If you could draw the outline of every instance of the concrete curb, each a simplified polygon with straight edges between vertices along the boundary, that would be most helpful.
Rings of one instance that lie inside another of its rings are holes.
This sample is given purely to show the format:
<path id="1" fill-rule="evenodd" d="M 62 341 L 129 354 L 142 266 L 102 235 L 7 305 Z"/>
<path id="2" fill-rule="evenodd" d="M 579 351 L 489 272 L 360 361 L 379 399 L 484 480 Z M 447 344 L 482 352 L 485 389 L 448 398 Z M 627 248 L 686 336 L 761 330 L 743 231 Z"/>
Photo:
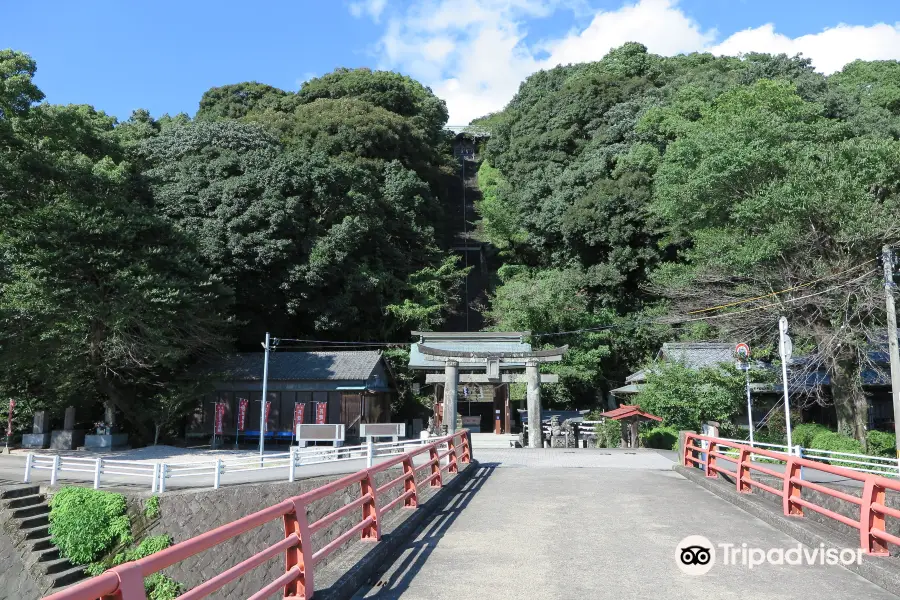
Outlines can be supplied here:
<path id="1" fill-rule="evenodd" d="M 700 470 L 675 464 L 673 470 L 716 495 L 808 546 L 817 548 L 821 543 L 826 548 L 858 548 L 859 539 L 843 535 L 826 526 L 807 519 L 788 518 L 776 510 L 772 504 L 752 494 L 740 494 L 721 479 L 708 479 Z M 874 557 L 863 555 L 861 565 L 854 564 L 844 567 L 893 594 L 900 595 L 900 563 L 896 558 L 886 557 Z"/>
<path id="2" fill-rule="evenodd" d="M 382 540 L 376 544 L 356 543 L 341 553 L 340 557 L 315 572 L 315 599 L 320 600 L 348 600 L 373 577 L 379 574 L 384 567 L 392 563 L 410 539 L 414 538 L 426 523 L 454 497 L 478 469 L 479 463 L 474 459 L 435 493 L 419 505 L 417 509 L 404 514 L 402 508 L 392 512 L 392 518 L 388 518 L 382 527 Z"/>

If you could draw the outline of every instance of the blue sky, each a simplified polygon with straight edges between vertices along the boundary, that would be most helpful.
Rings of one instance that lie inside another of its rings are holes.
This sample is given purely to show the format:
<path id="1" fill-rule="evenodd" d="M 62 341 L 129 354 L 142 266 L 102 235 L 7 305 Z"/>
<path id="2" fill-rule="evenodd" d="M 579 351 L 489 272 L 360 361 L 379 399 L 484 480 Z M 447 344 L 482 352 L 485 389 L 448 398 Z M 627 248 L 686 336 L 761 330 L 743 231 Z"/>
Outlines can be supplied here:
<path id="1" fill-rule="evenodd" d="M 852 59 L 900 59 L 900 0 L 488 0 L 275 0 L 264 3 L 158 0 L 154 2 L 105 0 L 22 2 L 7 1 L 0 24 L 0 46 L 29 52 L 38 62 L 37 82 L 51 103 L 89 103 L 124 120 L 136 108 L 148 108 L 152 114 L 195 112 L 201 94 L 210 87 L 252 79 L 295 91 L 304 80 L 342 66 L 397 69 L 420 79 L 448 102 L 453 122 L 463 123 L 476 116 L 502 108 L 528 74 L 556 64 L 600 59 L 610 48 L 633 39 L 664 55 L 703 49 L 728 55 L 747 51 L 804 52 L 822 72 L 833 72 Z"/>

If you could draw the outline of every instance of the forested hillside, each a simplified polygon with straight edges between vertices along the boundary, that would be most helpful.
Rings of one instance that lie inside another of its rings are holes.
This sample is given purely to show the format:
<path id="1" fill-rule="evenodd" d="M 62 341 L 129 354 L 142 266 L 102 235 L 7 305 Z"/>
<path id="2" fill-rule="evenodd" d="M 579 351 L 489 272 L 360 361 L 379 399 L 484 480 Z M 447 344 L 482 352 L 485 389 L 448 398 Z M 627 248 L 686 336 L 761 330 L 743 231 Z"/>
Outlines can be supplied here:
<path id="1" fill-rule="evenodd" d="M 0 52 L 0 381 L 0 395 L 18 398 L 23 423 L 32 407 L 87 406 L 111 399 L 148 438 L 148 420 L 160 405 L 190 401 L 196 386 L 178 383 L 202 358 L 233 349 L 257 349 L 267 329 L 285 336 L 348 340 L 406 340 L 410 328 L 439 326 L 453 306 L 463 271 L 440 244 L 447 190 L 455 171 L 448 137 L 442 130 L 447 114 L 444 102 L 413 80 L 394 73 L 343 69 L 307 83 L 295 94 L 252 82 L 211 89 L 201 99 L 195 120 L 184 115 L 155 117 L 139 110 L 123 123 L 88 106 L 38 104 L 44 96 L 33 83 L 36 65 L 29 56 L 8 50 Z"/>
<path id="2" fill-rule="evenodd" d="M 672 57 L 652 56 L 641 44 L 625 44 L 598 62 L 559 67 L 530 76 L 504 111 L 481 120 L 493 129 L 480 174 L 484 236 L 506 256 L 491 311 L 495 327 L 554 333 L 589 328 L 600 331 L 537 337 L 539 344 L 572 344 L 555 400 L 580 404 L 617 384 L 667 339 L 738 339 L 754 343 L 765 357 L 777 337 L 777 316 L 788 316 L 797 348 L 808 357 L 807 369 L 823 369 L 831 376 L 840 425 L 861 437 L 866 417 L 859 373 L 867 367 L 867 352 L 884 338 L 883 294 L 875 258 L 882 244 L 900 240 L 900 62 L 855 62 L 829 77 L 816 73 L 805 58 L 751 54 L 740 58 L 696 54 Z M 706 309 L 764 295 L 756 302 Z M 769 296 L 772 292 L 798 287 L 787 295 Z"/>
<path id="3" fill-rule="evenodd" d="M 193 370 L 202 359 L 233 349 L 257 349 L 265 331 L 315 339 L 401 341 L 411 328 L 439 328 L 458 302 L 464 270 L 448 249 L 455 229 L 444 216 L 459 180 L 443 101 L 409 76 L 363 69 L 339 69 L 289 92 L 253 81 L 213 88 L 203 94 L 194 118 L 135 112 L 124 122 L 86 106 L 49 104 L 32 81 L 37 65 L 26 55 L 7 49 L 0 56 L 0 395 L 19 399 L 23 424 L 34 406 L 50 408 L 112 400 L 148 438 L 150 425 L 176 413 L 198 393 Z M 639 44 L 625 44 L 597 62 L 558 67 L 529 76 L 505 110 L 479 120 L 492 134 L 480 155 L 479 233 L 502 257 L 487 313 L 492 328 L 533 331 L 535 346 L 570 344 L 571 352 L 557 367 L 562 384 L 545 388 L 549 404 L 585 407 L 604 402 L 606 392 L 653 355 L 663 341 L 678 339 L 743 339 L 770 356 L 779 314 L 787 315 L 807 368 L 829 373 L 841 424 L 859 436 L 866 416 L 859 374 L 883 336 L 883 296 L 875 257 L 883 243 L 897 243 L 900 232 L 900 62 L 855 62 L 829 77 L 816 73 L 806 59 L 781 56 L 651 55 Z"/>

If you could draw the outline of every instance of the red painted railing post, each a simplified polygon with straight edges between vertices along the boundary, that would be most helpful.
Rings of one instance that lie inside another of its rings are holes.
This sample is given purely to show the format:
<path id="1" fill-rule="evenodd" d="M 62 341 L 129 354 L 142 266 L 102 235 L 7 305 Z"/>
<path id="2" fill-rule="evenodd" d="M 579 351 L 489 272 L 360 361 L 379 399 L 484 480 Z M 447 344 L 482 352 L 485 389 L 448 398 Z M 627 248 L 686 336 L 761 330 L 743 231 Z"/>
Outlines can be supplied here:
<path id="1" fill-rule="evenodd" d="M 688 460 L 688 456 L 693 443 L 692 436 L 687 432 L 684 437 L 684 447 L 680 450 L 682 450 L 682 466 L 687 467 L 691 467 L 694 465 Z"/>
<path id="2" fill-rule="evenodd" d="M 437 443 L 433 443 L 430 448 L 431 471 L 430 486 L 436 488 L 442 487 L 442 474 L 440 467 L 439 454 L 437 448 Z"/>
<path id="3" fill-rule="evenodd" d="M 448 448 L 449 452 L 448 459 L 449 464 L 448 473 L 458 473 L 457 457 L 455 439 L 455 435 L 448 437 Z"/>
<path id="4" fill-rule="evenodd" d="M 462 463 L 470 463 L 472 455 L 471 452 L 471 447 L 470 434 L 467 429 L 462 436 L 462 441 L 463 451 L 461 459 Z"/>
<path id="5" fill-rule="evenodd" d="M 366 477 L 360 481 L 360 491 L 362 496 L 370 495 L 369 499 L 365 501 L 362 507 L 362 519 L 372 518 L 373 523 L 362 529 L 361 536 L 364 541 L 379 541 L 381 537 L 379 512 L 377 507 L 376 488 L 372 474 L 371 469 L 367 469 Z"/>
<path id="6" fill-rule="evenodd" d="M 794 457 L 790 456 L 787 460 L 784 474 L 783 489 L 783 511 L 786 516 L 803 516 L 803 508 L 792 500 L 801 496 L 801 486 L 793 482 L 792 479 L 800 477 L 801 469 L 801 465 L 797 463 Z"/>
<path id="7" fill-rule="evenodd" d="M 885 505 L 885 488 L 876 484 L 874 477 L 866 477 L 861 499 L 860 516 L 860 542 L 862 550 L 870 555 L 883 556 L 889 555 L 887 545 L 881 540 L 872 535 L 872 530 L 885 531 L 885 518 L 883 514 L 872 509 L 872 504 Z"/>
<path id="8" fill-rule="evenodd" d="M 716 457 L 712 454 L 716 449 L 716 443 L 711 440 L 708 444 L 706 455 L 705 474 L 706 478 L 718 478 L 718 473 L 713 469 L 716 465 Z"/>
<path id="9" fill-rule="evenodd" d="M 306 569 L 306 565 L 312 565 L 312 550 L 305 504 L 296 497 L 291 499 L 294 507 L 293 511 L 283 516 L 284 528 L 286 537 L 295 536 L 298 544 L 285 551 L 285 572 L 289 572 L 292 568 L 297 567 L 302 572 L 299 577 L 284 587 L 284 598 L 295 597 L 311 598 L 314 590 L 313 577 L 313 568 Z"/>
<path id="10" fill-rule="evenodd" d="M 736 472 L 736 491 L 740 493 L 751 493 L 751 485 L 744 480 L 749 476 L 749 466 L 745 463 L 751 458 L 746 448 L 742 446 L 739 450 Z"/>
<path id="11" fill-rule="evenodd" d="M 146 595 L 142 570 L 141 565 L 134 562 L 129 562 L 110 569 L 115 573 L 119 580 L 118 588 L 115 594 L 104 597 L 104 600 L 146 600 Z"/>
<path id="12" fill-rule="evenodd" d="M 411 496 L 407 497 L 403 505 L 408 508 L 416 508 L 418 505 L 418 495 L 416 482 L 414 465 L 411 456 L 407 456 L 403 462 L 403 468 L 405 476 L 404 483 L 404 493 L 412 491 Z"/>

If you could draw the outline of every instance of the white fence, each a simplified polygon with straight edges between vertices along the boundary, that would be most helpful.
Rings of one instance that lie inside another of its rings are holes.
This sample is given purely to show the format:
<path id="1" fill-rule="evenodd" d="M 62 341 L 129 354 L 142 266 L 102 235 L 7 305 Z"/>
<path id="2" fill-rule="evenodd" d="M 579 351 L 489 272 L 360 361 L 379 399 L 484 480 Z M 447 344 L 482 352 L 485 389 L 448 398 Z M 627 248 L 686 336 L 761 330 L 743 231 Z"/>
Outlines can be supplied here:
<path id="1" fill-rule="evenodd" d="M 822 450 L 802 447 L 798 445 L 791 448 L 785 445 L 754 442 L 752 446 L 757 446 L 770 451 L 799 456 L 806 459 L 824 462 L 857 471 L 892 477 L 897 477 L 900 472 L 900 460 L 893 458 Z M 749 445 L 750 441 L 722 438 L 728 441 Z"/>
<path id="2" fill-rule="evenodd" d="M 291 448 L 289 452 L 230 458 L 218 458 L 200 462 L 154 463 L 99 458 L 83 458 L 29 453 L 26 458 L 24 482 L 30 484 L 32 472 L 42 470 L 50 471 L 50 485 L 56 485 L 59 475 L 63 474 L 68 479 L 93 479 L 93 488 L 98 489 L 106 476 L 110 475 L 146 478 L 153 493 L 165 492 L 169 480 L 182 478 L 207 479 L 211 488 L 218 489 L 223 475 L 245 472 L 288 469 L 287 481 L 294 481 L 297 469 L 305 466 L 343 461 L 366 460 L 367 466 L 372 466 L 377 458 L 400 454 L 420 445 L 431 443 L 429 438 L 393 442 L 369 443 L 355 446 Z M 112 483 L 107 477 L 106 483 Z"/>

